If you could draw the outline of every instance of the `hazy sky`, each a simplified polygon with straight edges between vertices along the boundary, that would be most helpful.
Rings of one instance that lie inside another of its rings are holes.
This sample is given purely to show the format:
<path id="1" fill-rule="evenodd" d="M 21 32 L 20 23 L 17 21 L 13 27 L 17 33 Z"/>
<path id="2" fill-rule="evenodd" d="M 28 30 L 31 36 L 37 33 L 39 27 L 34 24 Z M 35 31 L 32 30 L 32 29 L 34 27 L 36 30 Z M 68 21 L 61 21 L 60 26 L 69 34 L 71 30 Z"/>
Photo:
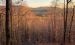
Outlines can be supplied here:
<path id="1" fill-rule="evenodd" d="M 52 5 L 52 2 L 56 0 L 26 0 L 26 3 L 31 7 L 37 7 L 44 6 L 48 6 Z M 58 4 L 61 5 L 62 5 L 63 2 L 64 4 L 64 0 L 58 0 Z M 75 0 L 72 0 L 72 2 L 75 2 Z"/>
<path id="2" fill-rule="evenodd" d="M 46 6 L 50 6 L 52 1 L 54 0 L 23 0 L 22 4 L 26 4 L 25 3 L 30 7 L 35 7 Z M 12 0 L 14 5 L 16 3 L 14 2 L 20 1 L 21 3 L 21 0 Z M 4 4 L 6 4 L 1 1 L 3 0 L 0 0 L 0 5 Z"/>
<path id="3" fill-rule="evenodd" d="M 6 4 L 6 0 L 0 0 L 0 5 L 5 5 Z"/>
<path id="4" fill-rule="evenodd" d="M 51 2 L 54 0 L 23 0 L 22 2 L 23 6 L 25 3 L 30 7 L 35 7 L 33 8 L 37 7 L 48 6 L 52 5 L 51 4 Z M 3 0 L 3 3 L 2 0 L 0 0 L 0 5 L 4 5 L 5 4 L 5 0 Z M 21 0 L 12 0 L 14 5 L 16 3 L 14 2 L 20 1 L 21 3 Z M 65 1 L 63 0 L 59 0 L 60 3 L 63 3 Z M 74 2 L 75 0 L 72 1 Z"/>
<path id="5" fill-rule="evenodd" d="M 53 0 L 27 0 L 26 3 L 31 7 L 36 7 L 45 6 L 49 6 L 51 1 Z"/>
<path id="6" fill-rule="evenodd" d="M 56 1 L 54 0 L 23 0 L 23 2 L 21 3 L 25 4 L 25 3 L 30 7 L 36 8 L 37 7 L 42 7 L 43 5 L 43 7 L 52 5 L 52 1 Z M 61 4 L 65 1 L 63 0 L 57 0 L 59 1 L 59 4 L 63 5 Z M 19 1 L 21 0 L 14 0 L 14 2 Z M 75 0 L 71 0 L 74 2 Z"/>
<path id="7" fill-rule="evenodd" d="M 26 3 L 29 7 L 34 7 L 35 9 L 36 7 L 45 7 L 45 6 L 50 6 L 51 5 L 51 3 L 53 0 L 23 0 L 22 4 Z M 14 0 L 13 2 L 15 3 L 16 1 L 20 1 L 20 0 Z M 64 0 L 59 0 L 59 2 L 63 2 Z M 55 1 L 55 0 L 54 1 Z"/>

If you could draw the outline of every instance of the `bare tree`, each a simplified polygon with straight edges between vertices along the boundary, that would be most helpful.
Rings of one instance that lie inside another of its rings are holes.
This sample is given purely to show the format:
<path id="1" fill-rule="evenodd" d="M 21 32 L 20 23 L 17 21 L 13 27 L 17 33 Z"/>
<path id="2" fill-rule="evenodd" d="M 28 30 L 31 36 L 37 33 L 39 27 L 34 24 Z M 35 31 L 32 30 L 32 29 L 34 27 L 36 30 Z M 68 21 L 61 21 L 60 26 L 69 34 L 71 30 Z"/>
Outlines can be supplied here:
<path id="1" fill-rule="evenodd" d="M 52 3 L 52 4 L 54 8 L 53 20 L 53 30 L 54 34 L 53 37 L 54 39 L 52 40 L 56 41 L 56 33 L 55 35 L 56 30 L 55 32 L 56 26 L 56 18 L 57 14 L 56 16 L 56 11 L 58 3 L 59 0 L 53 0 Z"/>
<path id="2" fill-rule="evenodd" d="M 6 12 L 6 23 L 5 21 L 6 25 L 5 28 L 6 26 L 6 45 L 9 45 L 10 37 L 10 30 L 9 26 L 10 22 L 9 24 L 10 20 L 9 22 L 10 15 L 10 11 L 11 9 L 10 8 L 11 4 L 11 0 L 6 0 L 6 9 L 7 7 Z"/>
<path id="3" fill-rule="evenodd" d="M 68 41 L 67 37 L 68 39 L 68 32 L 67 27 L 67 23 L 68 11 L 68 6 L 71 1 L 72 0 L 66 0 L 66 14 L 64 14 L 64 45 L 66 41 Z"/>

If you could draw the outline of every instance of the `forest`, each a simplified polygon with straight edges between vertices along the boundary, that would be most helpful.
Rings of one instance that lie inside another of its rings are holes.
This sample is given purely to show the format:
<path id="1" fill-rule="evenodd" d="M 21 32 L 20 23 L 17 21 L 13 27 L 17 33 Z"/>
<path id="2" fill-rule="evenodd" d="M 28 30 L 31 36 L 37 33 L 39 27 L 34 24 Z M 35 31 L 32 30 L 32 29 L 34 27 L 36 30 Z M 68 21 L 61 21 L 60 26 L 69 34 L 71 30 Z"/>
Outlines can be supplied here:
<path id="1" fill-rule="evenodd" d="M 62 4 L 65 6 L 62 8 L 58 7 L 57 2 L 59 1 L 57 0 L 52 4 L 55 4 L 51 6 L 53 7 L 45 7 L 31 8 L 26 5 L 25 6 L 19 5 L 18 6 L 12 5 L 9 3 L 12 1 L 9 1 L 8 5 L 4 6 L 0 6 L 0 45 L 74 45 L 75 43 L 74 44 L 75 40 L 75 5 L 72 5 L 74 4 L 70 1 L 72 0 L 67 0 L 67 3 Z M 9 9 L 6 9 L 7 8 Z"/>

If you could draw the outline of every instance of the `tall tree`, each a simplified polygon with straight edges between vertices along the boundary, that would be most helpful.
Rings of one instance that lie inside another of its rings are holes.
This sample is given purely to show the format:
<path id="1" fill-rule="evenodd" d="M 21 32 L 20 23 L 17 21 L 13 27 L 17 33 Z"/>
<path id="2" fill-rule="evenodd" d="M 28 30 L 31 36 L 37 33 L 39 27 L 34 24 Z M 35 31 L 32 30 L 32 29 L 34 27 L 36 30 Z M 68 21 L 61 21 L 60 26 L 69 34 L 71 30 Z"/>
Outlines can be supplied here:
<path id="1" fill-rule="evenodd" d="M 11 11 L 10 7 L 11 9 L 11 4 L 12 0 L 6 0 L 6 23 L 5 21 L 6 25 L 5 27 L 6 29 L 6 45 L 9 45 L 10 37 L 10 30 L 9 26 L 10 18 L 9 20 L 10 16 L 10 11 L 11 13 L 10 9 Z"/>
<path id="2" fill-rule="evenodd" d="M 52 40 L 56 41 L 56 35 L 58 34 L 54 34 L 56 33 L 56 18 L 57 14 L 56 16 L 56 11 L 58 3 L 59 0 L 53 0 L 52 3 L 52 4 L 54 8 L 53 20 L 53 24 L 52 25 L 53 29 L 52 29 L 54 33 L 53 35 L 53 37 L 54 39 Z"/>
<path id="3" fill-rule="evenodd" d="M 64 43 L 69 40 L 67 39 L 69 36 L 67 30 L 68 32 L 67 28 L 67 24 L 68 12 L 68 6 L 71 1 L 72 0 L 66 0 L 66 14 L 64 16 Z"/>

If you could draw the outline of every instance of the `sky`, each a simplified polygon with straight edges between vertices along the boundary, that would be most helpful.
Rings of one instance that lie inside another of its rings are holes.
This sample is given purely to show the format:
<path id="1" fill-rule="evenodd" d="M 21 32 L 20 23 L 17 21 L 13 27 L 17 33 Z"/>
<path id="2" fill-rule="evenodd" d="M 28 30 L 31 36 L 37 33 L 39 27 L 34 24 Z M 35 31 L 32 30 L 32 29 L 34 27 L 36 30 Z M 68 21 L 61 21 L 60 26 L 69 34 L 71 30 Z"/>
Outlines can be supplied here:
<path id="1" fill-rule="evenodd" d="M 42 6 L 40 7 L 45 6 L 49 6 L 49 5 L 52 0 L 23 0 L 22 2 L 23 6 L 25 4 L 29 6 L 30 7 L 35 7 L 33 8 L 38 7 Z M 17 1 L 19 1 L 19 0 L 14 0 L 13 3 L 15 3 Z M 22 1 L 20 1 L 20 2 L 21 2 Z"/>
<path id="2" fill-rule="evenodd" d="M 6 0 L 0 0 L 0 5 L 5 5 L 6 4 Z"/>
<path id="3" fill-rule="evenodd" d="M 28 6 L 32 7 L 36 8 L 34 7 L 38 7 L 45 6 L 43 7 L 47 6 L 50 6 L 54 4 L 52 2 L 56 0 L 26 0 L 26 2 L 28 5 Z M 61 5 L 63 5 L 64 1 L 65 0 L 57 0 L 58 2 L 59 7 Z M 75 2 L 75 0 L 72 0 L 72 2 Z"/>
<path id="4" fill-rule="evenodd" d="M 23 2 L 22 3 L 23 5 L 25 4 L 28 5 L 29 7 L 36 8 L 36 7 L 46 7 L 46 6 L 49 6 L 52 5 L 52 2 L 53 0 L 23 0 Z M 15 3 L 16 1 L 20 1 L 20 0 L 15 0 L 13 1 Z M 59 0 L 59 2 L 63 2 L 64 0 Z M 55 0 L 54 0 L 55 1 Z"/>
<path id="5" fill-rule="evenodd" d="M 34 0 L 30 1 L 32 0 L 27 0 L 26 3 L 31 7 L 36 7 L 45 6 L 49 6 L 51 1 L 53 0 Z"/>
<path id="6" fill-rule="evenodd" d="M 18 5 L 14 2 L 19 2 L 17 1 L 22 2 L 23 6 L 25 4 L 29 6 L 30 7 L 36 8 L 37 7 L 43 7 L 52 5 L 53 0 L 22 0 L 24 1 L 18 0 L 12 0 L 13 2 L 13 4 Z M 5 5 L 5 0 L 0 0 L 0 5 Z M 60 3 L 58 4 L 61 4 L 65 1 L 63 0 L 59 0 Z M 72 1 L 75 2 L 75 0 Z M 21 4 L 20 2 L 19 4 Z M 2 1 L 3 1 L 3 2 L 2 3 Z"/>

